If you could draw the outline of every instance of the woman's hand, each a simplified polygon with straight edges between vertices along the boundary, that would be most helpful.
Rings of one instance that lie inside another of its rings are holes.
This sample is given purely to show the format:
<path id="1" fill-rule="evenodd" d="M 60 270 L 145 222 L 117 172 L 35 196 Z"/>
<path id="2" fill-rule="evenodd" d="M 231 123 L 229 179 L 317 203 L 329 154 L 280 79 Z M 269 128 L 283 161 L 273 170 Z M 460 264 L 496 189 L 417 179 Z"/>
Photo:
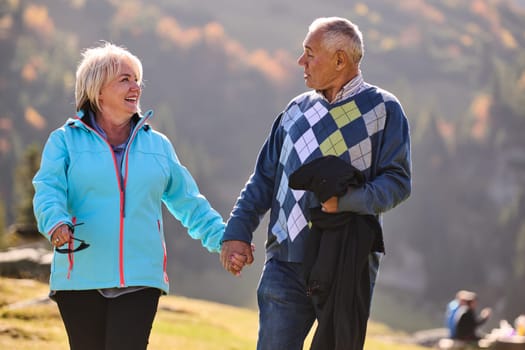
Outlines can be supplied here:
<path id="1" fill-rule="evenodd" d="M 72 237 L 72 232 L 70 227 L 66 224 L 62 224 L 55 229 L 51 236 L 51 244 L 55 247 L 59 247 L 70 241 Z"/>

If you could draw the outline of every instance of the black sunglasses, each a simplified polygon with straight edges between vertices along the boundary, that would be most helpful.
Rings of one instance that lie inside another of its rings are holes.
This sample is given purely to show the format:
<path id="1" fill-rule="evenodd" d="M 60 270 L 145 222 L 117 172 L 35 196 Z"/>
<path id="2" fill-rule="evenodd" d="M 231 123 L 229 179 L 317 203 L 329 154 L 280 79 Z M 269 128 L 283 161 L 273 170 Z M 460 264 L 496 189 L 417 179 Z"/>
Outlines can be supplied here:
<path id="1" fill-rule="evenodd" d="M 65 254 L 67 253 L 71 253 L 83 250 L 89 247 L 90 245 L 83 240 L 73 237 L 71 238 L 74 240 L 80 242 L 79 246 L 73 249 L 65 248 L 55 248 L 56 252 Z M 81 222 L 81 223 L 74 224 L 71 228 L 74 233 L 74 227 L 79 226 L 85 224 Z"/>
<path id="2" fill-rule="evenodd" d="M 90 245 L 83 240 L 76 238 L 72 237 L 73 240 L 80 242 L 80 245 L 77 247 L 73 249 L 65 248 L 55 248 L 55 251 L 59 253 L 71 253 L 83 250 L 89 247 Z"/>

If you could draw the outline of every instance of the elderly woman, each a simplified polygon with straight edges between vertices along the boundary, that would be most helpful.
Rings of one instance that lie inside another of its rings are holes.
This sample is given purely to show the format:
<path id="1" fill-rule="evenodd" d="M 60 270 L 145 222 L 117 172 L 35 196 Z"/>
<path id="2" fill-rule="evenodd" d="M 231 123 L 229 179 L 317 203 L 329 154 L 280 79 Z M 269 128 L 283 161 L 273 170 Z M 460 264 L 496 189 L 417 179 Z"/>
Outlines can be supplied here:
<path id="1" fill-rule="evenodd" d="M 64 125 L 51 133 L 44 148 L 41 166 L 33 181 L 35 189 L 34 208 L 39 230 L 55 246 L 50 279 L 51 297 L 56 301 L 67 332 L 71 349 L 145 349 L 157 309 L 159 296 L 169 292 L 168 277 L 166 271 L 166 245 L 163 231 L 162 202 L 187 229 L 192 238 L 201 240 L 203 246 L 212 252 L 219 252 L 225 225 L 222 218 L 199 192 L 197 185 L 188 171 L 180 162 L 170 141 L 147 123 L 153 112 L 142 115 L 139 105 L 142 89 L 142 65 L 139 59 L 124 48 L 105 42 L 102 46 L 85 50 L 76 73 L 76 116 L 67 120 Z"/>

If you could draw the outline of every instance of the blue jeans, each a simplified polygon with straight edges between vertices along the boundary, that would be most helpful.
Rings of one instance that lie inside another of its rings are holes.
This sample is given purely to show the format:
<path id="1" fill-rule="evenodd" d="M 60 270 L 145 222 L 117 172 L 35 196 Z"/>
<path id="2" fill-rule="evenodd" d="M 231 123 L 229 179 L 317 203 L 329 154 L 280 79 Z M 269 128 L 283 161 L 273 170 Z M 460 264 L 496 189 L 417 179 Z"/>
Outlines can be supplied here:
<path id="1" fill-rule="evenodd" d="M 316 318 L 315 310 L 310 298 L 306 294 L 306 287 L 303 279 L 302 264 L 279 261 L 275 259 L 271 259 L 265 263 L 262 273 L 257 292 L 259 311 L 259 332 L 257 346 L 257 350 L 302 350 L 305 339 L 313 325 Z M 371 292 L 373 291 L 378 271 L 381 254 L 371 253 L 370 258 L 370 270 Z"/>

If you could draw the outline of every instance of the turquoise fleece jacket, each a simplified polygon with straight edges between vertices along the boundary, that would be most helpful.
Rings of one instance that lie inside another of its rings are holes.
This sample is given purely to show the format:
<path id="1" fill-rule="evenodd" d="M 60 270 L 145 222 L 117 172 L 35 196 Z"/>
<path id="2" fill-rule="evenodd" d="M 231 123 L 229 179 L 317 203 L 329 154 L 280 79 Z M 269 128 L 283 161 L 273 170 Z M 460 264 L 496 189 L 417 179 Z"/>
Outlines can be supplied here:
<path id="1" fill-rule="evenodd" d="M 144 116 L 136 115 L 137 123 L 131 134 L 120 169 L 110 144 L 82 119 L 83 113 L 79 112 L 75 118 L 71 118 L 60 128 L 51 133 L 45 145 L 40 168 L 33 180 L 35 191 L 33 203 L 39 231 L 48 239 L 55 228 L 64 223 L 71 225 L 83 223 L 74 230 L 75 237 L 84 240 L 90 245 L 87 249 L 68 254 L 54 253 L 51 269 L 50 290 L 75 290 L 139 286 L 156 287 L 168 294 L 169 283 L 166 271 L 167 261 L 165 237 L 163 231 L 162 202 L 170 213 L 186 227 L 191 238 L 202 240 L 202 245 L 212 252 L 219 252 L 225 225 L 222 218 L 199 191 L 198 186 L 188 171 L 180 162 L 171 143 L 166 136 L 154 130 L 146 122 L 154 114 L 150 111 Z"/>

